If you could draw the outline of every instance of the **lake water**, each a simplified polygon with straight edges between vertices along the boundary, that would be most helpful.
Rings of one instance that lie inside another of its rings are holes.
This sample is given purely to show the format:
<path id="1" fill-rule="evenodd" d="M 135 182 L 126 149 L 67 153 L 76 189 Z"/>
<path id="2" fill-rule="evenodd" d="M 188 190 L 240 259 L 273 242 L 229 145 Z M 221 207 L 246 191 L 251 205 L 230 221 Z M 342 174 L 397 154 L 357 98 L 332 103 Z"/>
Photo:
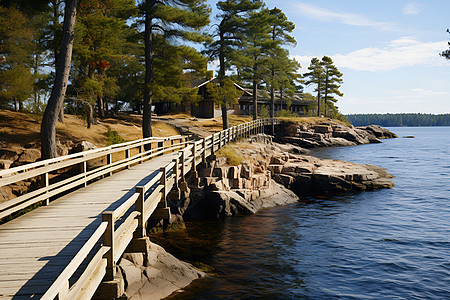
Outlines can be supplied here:
<path id="1" fill-rule="evenodd" d="M 196 263 L 201 262 L 214 268 L 213 274 L 204 279 L 198 280 L 184 291 L 170 298 L 177 299 L 250 298 L 299 299 L 450 299 L 450 127 L 423 127 L 419 128 L 389 128 L 401 138 L 388 140 L 382 143 L 350 147 L 318 149 L 314 152 L 316 156 L 379 165 L 395 176 L 393 189 L 356 193 L 325 199 L 307 198 L 296 204 L 264 210 L 255 215 L 210 221 L 188 223 L 185 231 L 167 234 L 170 243 L 163 243 L 156 238 L 155 242 L 160 242 L 177 257 Z M 404 136 L 415 136 L 415 138 L 402 138 Z"/>

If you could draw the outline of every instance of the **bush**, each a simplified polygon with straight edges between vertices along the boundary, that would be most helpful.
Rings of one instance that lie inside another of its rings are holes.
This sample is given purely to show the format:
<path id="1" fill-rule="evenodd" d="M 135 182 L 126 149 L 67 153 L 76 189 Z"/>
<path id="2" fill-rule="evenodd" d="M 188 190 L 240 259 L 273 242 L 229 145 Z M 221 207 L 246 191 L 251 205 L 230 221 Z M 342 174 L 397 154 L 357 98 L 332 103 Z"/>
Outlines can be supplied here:
<path id="1" fill-rule="evenodd" d="M 109 131 L 105 134 L 107 138 L 107 145 L 119 144 L 125 142 L 125 140 L 120 136 L 118 132 L 110 129 L 107 130 Z"/>
<path id="2" fill-rule="evenodd" d="M 301 117 L 296 113 L 294 113 L 288 110 L 284 109 L 282 110 L 281 110 L 274 115 L 277 117 L 286 117 L 290 118 L 295 117 Z"/>
<path id="3" fill-rule="evenodd" d="M 243 160 L 243 157 L 238 153 L 237 153 L 235 149 L 230 146 L 227 145 L 217 151 L 216 154 L 219 157 L 226 157 L 227 159 L 227 163 L 231 166 L 236 166 L 240 165 Z"/>
<path id="4" fill-rule="evenodd" d="M 262 118 L 269 118 L 269 110 L 267 106 L 268 105 L 263 105 L 265 106 L 262 106 L 259 113 L 259 117 Z"/>

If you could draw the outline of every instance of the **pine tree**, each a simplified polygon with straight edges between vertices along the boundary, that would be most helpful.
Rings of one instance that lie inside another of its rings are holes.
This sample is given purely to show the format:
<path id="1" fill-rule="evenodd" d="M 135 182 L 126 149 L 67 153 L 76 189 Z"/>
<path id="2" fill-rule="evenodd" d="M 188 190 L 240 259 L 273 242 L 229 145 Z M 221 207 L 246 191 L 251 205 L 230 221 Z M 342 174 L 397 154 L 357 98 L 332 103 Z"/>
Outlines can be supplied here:
<path id="1" fill-rule="evenodd" d="M 252 114 L 253 120 L 256 120 L 258 115 L 258 104 L 257 100 L 258 94 L 258 86 L 262 80 L 263 75 L 267 72 L 267 62 L 269 51 L 273 45 L 271 38 L 270 40 L 269 10 L 263 9 L 264 10 L 251 12 L 245 22 L 245 29 L 240 34 L 242 42 L 241 49 L 238 50 L 233 60 L 239 71 L 240 76 L 251 85 L 252 89 L 253 109 Z"/>
<path id="2" fill-rule="evenodd" d="M 58 57 L 58 66 L 56 70 L 55 79 L 51 95 L 49 99 L 46 107 L 41 125 L 41 140 L 42 144 L 41 153 L 43 159 L 53 158 L 57 156 L 56 147 L 56 125 L 57 119 L 63 104 L 69 76 L 73 45 L 74 35 L 74 31 L 76 16 L 76 12 L 78 4 L 78 0 L 66 0 L 64 19 L 63 34 L 60 53 Z"/>
<path id="3" fill-rule="evenodd" d="M 439 54 L 447 59 L 450 59 L 450 49 L 448 49 L 444 51 Z M 450 33 L 450 29 L 447 29 L 447 33 Z M 449 47 L 450 46 L 450 42 L 448 42 Z"/>
<path id="4" fill-rule="evenodd" d="M 219 60 L 219 65 L 218 78 L 221 86 L 223 87 L 226 79 L 226 71 L 230 69 L 233 63 L 233 59 L 236 55 L 238 47 L 242 46 L 242 37 L 239 33 L 245 29 L 245 19 L 248 18 L 249 13 L 262 7 L 263 4 L 261 0 L 226 0 L 217 2 L 217 7 L 220 11 L 218 15 L 216 16 L 219 21 L 217 25 L 217 29 L 213 35 L 214 41 L 205 45 L 210 58 Z M 227 103 L 223 102 L 221 106 L 222 112 L 223 129 L 229 128 L 227 110 Z"/>
<path id="5" fill-rule="evenodd" d="M 324 101 L 325 105 L 324 112 L 325 118 L 327 115 L 328 105 L 333 111 L 337 111 L 334 104 L 338 100 L 333 96 L 336 95 L 341 97 L 344 95 L 339 90 L 340 87 L 343 81 L 341 77 L 344 76 L 337 68 L 334 64 L 331 58 L 325 55 L 322 59 L 321 63 L 323 70 L 323 74 L 325 78 L 324 83 Z"/>
<path id="6" fill-rule="evenodd" d="M 304 74 L 305 79 L 305 85 L 315 84 L 316 86 L 315 90 L 313 91 L 317 92 L 317 97 L 316 95 L 317 103 L 317 116 L 320 116 L 320 106 L 321 98 L 323 94 L 324 88 L 325 77 L 321 62 L 318 58 L 312 58 L 311 61 L 310 65 L 308 68 L 309 72 Z"/>
<path id="7" fill-rule="evenodd" d="M 300 68 L 300 64 L 294 60 L 289 58 L 289 51 L 282 47 L 286 45 L 295 45 L 297 41 L 289 34 L 294 30 L 295 26 L 293 22 L 287 20 L 287 18 L 281 10 L 275 7 L 269 11 L 269 19 L 271 46 L 268 52 L 267 62 L 266 64 L 268 69 L 263 78 L 269 93 L 270 99 L 270 115 L 273 119 L 275 115 L 275 90 L 288 91 L 289 95 L 295 88 L 295 82 L 299 81 L 300 77 L 298 70 Z"/>
<path id="8" fill-rule="evenodd" d="M 181 40 L 195 42 L 203 42 L 205 37 L 198 31 L 209 23 L 209 15 L 210 11 L 206 5 L 206 0 L 143 0 L 140 5 L 140 12 L 143 19 L 144 27 L 145 63 L 145 71 L 143 99 L 143 138 L 152 136 L 151 119 L 151 108 L 156 85 L 154 84 L 155 39 L 158 34 L 162 35 L 168 40 Z"/>

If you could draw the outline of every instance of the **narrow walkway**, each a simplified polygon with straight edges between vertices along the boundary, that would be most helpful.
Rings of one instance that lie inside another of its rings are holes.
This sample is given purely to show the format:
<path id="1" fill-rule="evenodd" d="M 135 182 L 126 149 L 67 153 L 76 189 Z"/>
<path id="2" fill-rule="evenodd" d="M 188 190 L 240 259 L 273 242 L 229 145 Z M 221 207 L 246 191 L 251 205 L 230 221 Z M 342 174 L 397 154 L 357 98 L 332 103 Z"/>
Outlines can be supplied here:
<path id="1" fill-rule="evenodd" d="M 0 299 L 39 299 L 68 264 L 101 222 L 101 213 L 106 210 L 112 210 L 116 208 L 133 193 L 135 186 L 143 185 L 151 179 L 161 167 L 171 162 L 177 153 L 171 153 L 134 166 L 130 169 L 122 171 L 64 196 L 52 202 L 48 206 L 39 208 L 0 226 Z"/>

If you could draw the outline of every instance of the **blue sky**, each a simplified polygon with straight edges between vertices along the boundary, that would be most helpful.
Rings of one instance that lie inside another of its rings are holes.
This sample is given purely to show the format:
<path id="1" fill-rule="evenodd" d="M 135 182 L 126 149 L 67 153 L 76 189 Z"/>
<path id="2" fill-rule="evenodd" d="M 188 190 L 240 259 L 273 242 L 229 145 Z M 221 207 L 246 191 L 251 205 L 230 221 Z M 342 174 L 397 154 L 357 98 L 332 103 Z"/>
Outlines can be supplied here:
<path id="1" fill-rule="evenodd" d="M 303 68 L 301 73 L 307 72 L 307 68 L 312 57 L 330 56 L 343 74 L 344 83 L 340 89 L 344 94 L 337 104 L 343 114 L 358 113 L 397 113 L 401 112 L 450 113 L 450 62 L 439 56 L 440 52 L 446 49 L 450 36 L 445 30 L 450 27 L 450 0 L 433 0 L 413 1 L 391 0 L 363 1 L 359 0 L 264 0 L 268 8 L 279 7 L 296 26 L 293 33 L 298 45 L 290 49 L 291 55 L 301 63 Z M 216 14 L 216 0 L 208 1 Z"/>

